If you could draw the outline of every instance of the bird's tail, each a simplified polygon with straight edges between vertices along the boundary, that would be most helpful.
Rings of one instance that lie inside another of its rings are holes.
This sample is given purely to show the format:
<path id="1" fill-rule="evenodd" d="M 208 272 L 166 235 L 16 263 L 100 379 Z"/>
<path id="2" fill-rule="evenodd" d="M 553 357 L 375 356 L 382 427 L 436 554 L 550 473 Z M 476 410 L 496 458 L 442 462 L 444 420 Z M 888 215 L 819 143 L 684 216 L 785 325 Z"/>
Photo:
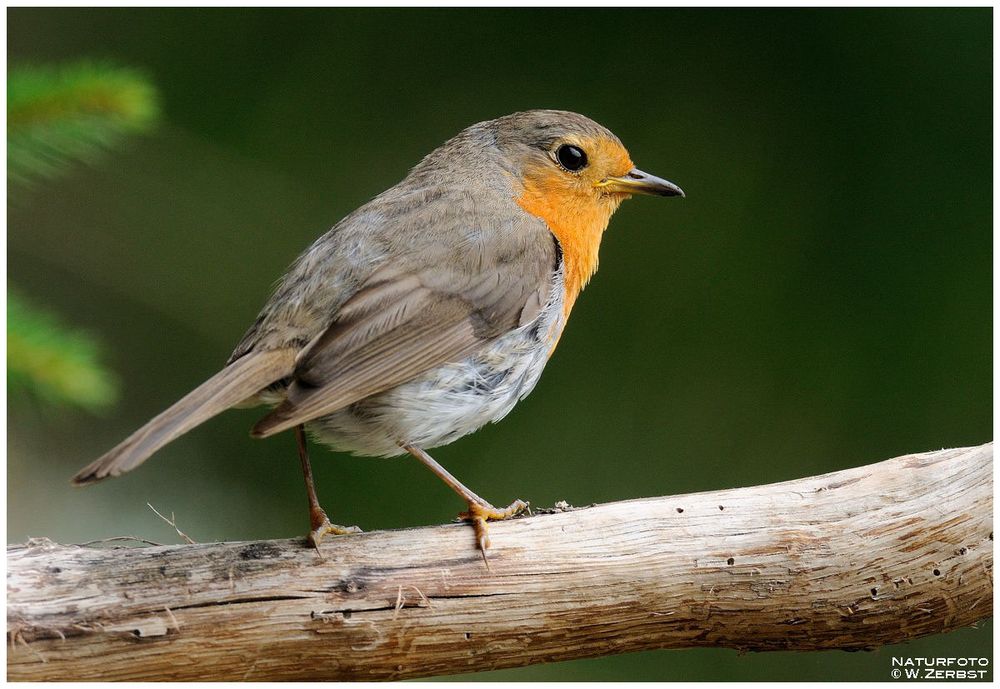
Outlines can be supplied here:
<path id="1" fill-rule="evenodd" d="M 292 349 L 248 353 L 226 367 L 139 429 L 117 446 L 76 474 L 71 481 L 76 485 L 85 485 L 127 472 L 137 467 L 161 447 L 216 415 L 252 397 L 274 382 L 291 375 L 294 365 L 296 350 Z"/>

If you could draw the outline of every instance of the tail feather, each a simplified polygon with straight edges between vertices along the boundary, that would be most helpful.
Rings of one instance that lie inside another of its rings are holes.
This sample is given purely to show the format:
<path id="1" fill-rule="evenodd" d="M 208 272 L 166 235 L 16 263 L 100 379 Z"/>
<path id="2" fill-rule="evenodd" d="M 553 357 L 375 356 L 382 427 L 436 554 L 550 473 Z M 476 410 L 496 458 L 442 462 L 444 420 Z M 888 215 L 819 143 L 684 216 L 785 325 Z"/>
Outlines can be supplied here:
<path id="1" fill-rule="evenodd" d="M 256 394 L 272 383 L 290 375 L 293 371 L 296 352 L 293 348 L 260 352 L 251 352 L 227 366 L 135 432 L 120 444 L 73 476 L 72 483 L 78 485 L 93 483 L 112 476 L 116 476 L 134 469 L 160 448 L 190 430 L 225 410 L 237 405 Z"/>

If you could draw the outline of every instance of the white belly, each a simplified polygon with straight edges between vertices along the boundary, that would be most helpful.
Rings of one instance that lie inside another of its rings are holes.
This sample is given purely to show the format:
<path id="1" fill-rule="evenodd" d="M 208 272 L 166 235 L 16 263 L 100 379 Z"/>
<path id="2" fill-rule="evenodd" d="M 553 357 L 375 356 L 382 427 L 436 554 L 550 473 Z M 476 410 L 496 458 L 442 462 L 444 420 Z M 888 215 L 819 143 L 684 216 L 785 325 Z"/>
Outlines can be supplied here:
<path id="1" fill-rule="evenodd" d="M 307 424 L 307 428 L 316 439 L 338 450 L 366 456 L 387 457 L 403 454 L 400 442 L 427 449 L 447 444 L 488 424 L 500 420 L 535 387 L 564 324 L 562 309 L 562 280 L 559 274 L 549 302 L 536 320 L 501 337 L 486 349 L 459 362 L 444 365 L 430 371 L 415 380 L 360 401 L 340 411 Z"/>

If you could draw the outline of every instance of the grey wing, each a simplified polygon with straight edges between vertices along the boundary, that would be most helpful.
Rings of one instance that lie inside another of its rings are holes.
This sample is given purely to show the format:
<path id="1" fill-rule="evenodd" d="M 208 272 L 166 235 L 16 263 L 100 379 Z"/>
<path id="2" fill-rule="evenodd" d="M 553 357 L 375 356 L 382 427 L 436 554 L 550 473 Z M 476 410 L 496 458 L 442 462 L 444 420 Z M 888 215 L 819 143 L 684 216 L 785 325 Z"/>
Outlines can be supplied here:
<path id="1" fill-rule="evenodd" d="M 541 241 L 518 242 L 513 252 L 497 261 L 480 256 L 457 264 L 431 261 L 421 270 L 411 270 L 391 265 L 376 271 L 360 290 L 343 304 L 335 321 L 299 354 L 285 401 L 255 426 L 251 434 L 262 438 L 331 413 L 367 397 L 398 386 L 439 365 L 464 358 L 509 331 L 536 319 L 547 300 L 558 259 L 555 239 L 546 231 Z"/>

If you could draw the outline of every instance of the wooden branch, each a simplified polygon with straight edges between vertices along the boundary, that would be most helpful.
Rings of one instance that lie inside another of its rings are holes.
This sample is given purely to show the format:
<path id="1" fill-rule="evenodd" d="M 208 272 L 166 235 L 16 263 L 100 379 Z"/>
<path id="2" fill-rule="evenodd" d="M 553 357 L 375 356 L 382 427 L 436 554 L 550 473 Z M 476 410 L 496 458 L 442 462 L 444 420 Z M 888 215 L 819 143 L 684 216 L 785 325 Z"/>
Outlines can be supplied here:
<path id="1" fill-rule="evenodd" d="M 489 571 L 474 546 L 471 528 L 459 524 L 331 538 L 319 554 L 299 540 L 123 548 L 63 546 L 42 539 L 8 548 L 8 680 L 312 680 L 397 679 L 482 670 L 656 648 L 727 647 L 751 650 L 865 649 L 956 629 L 992 614 L 992 443 L 978 447 L 910 455 L 863 467 L 773 485 L 622 502 L 493 524 Z"/>

